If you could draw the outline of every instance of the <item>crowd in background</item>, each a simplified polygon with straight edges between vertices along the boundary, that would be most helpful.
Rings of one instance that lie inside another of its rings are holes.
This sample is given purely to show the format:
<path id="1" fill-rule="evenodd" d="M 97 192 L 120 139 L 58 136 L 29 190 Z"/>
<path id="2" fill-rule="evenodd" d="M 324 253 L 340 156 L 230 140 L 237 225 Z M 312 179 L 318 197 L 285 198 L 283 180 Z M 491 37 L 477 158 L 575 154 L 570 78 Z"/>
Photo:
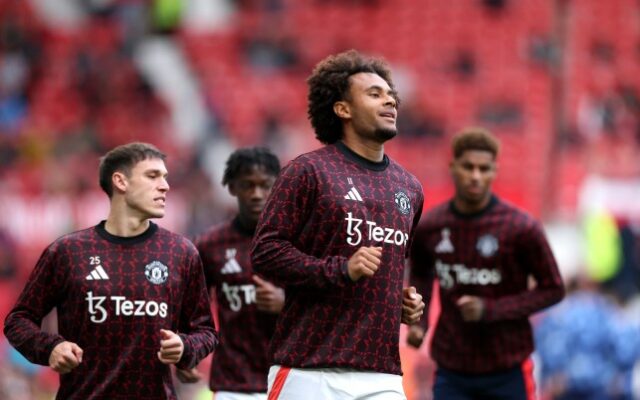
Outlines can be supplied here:
<path id="1" fill-rule="evenodd" d="M 496 191 L 549 223 L 570 223 L 578 231 L 579 249 L 561 269 L 570 291 L 566 300 L 535 319 L 539 389 L 544 399 L 640 399 L 640 209 L 636 200 L 640 191 L 640 166 L 636 156 L 640 142 L 640 26 L 636 19 L 640 6 L 631 0 L 550 2 L 495 0 L 436 1 L 428 7 L 412 0 L 400 0 L 391 18 L 410 20 L 406 25 L 384 19 L 390 5 L 371 0 L 333 2 L 281 0 L 173 0 L 131 1 L 57 0 L 55 6 L 45 0 L 0 0 L 0 318 L 5 316 L 44 246 L 64 233 L 87 226 L 108 208 L 95 180 L 98 157 L 113 146 L 133 140 L 149 141 L 167 153 L 171 187 L 164 225 L 190 236 L 227 217 L 233 205 L 220 184 L 223 161 L 234 147 L 267 144 L 285 161 L 316 145 L 306 119 L 305 79 L 314 63 L 332 51 L 353 47 L 385 56 L 393 67 L 402 102 L 398 122 L 400 138 L 388 151 L 423 181 L 428 206 L 450 195 L 445 162 L 449 136 L 461 125 L 480 124 L 493 129 L 505 144 Z M 0 399 L 48 399 L 57 386 L 57 375 L 22 359 L 2 338 L 0 345 Z M 423 351 L 412 355 L 409 391 L 414 399 L 428 399 L 430 394 L 421 382 L 429 381 L 429 364 Z M 460 16 L 440 23 L 412 18 L 405 10 L 421 10 L 423 17 Z M 518 15 L 533 10 L 537 13 L 519 25 Z M 448 38 L 438 45 L 438 35 Z"/>

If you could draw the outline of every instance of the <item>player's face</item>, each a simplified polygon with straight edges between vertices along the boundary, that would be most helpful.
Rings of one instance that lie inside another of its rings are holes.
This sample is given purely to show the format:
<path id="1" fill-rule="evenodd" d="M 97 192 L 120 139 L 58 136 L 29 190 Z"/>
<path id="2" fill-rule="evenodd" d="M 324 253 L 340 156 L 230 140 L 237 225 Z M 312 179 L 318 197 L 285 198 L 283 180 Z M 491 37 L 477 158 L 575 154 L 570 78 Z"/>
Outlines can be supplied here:
<path id="1" fill-rule="evenodd" d="M 266 203 L 266 201 L 276 180 L 275 176 L 267 173 L 262 167 L 254 167 L 247 173 L 242 175 L 230 182 L 229 187 L 230 193 L 237 198 L 240 217 L 245 221 L 254 226 L 257 224 L 260 215 Z"/>
<path id="2" fill-rule="evenodd" d="M 496 165 L 494 157 L 489 151 L 469 150 L 464 152 L 461 156 L 451 162 L 450 169 L 456 189 L 456 199 L 471 208 L 475 208 L 475 206 L 484 205 L 491 195 L 491 185 L 496 175 Z"/>
<path id="3" fill-rule="evenodd" d="M 167 181 L 167 177 L 168 173 L 163 160 L 154 158 L 144 160 L 136 164 L 132 169 L 130 175 L 126 178 L 127 184 L 125 195 L 125 200 L 128 207 L 138 213 L 144 218 L 160 218 L 164 216 L 165 212 L 165 202 L 167 193 L 170 187 Z"/>
<path id="4" fill-rule="evenodd" d="M 351 123 L 356 133 L 362 137 L 382 143 L 395 137 L 397 133 L 396 123 L 397 111 L 396 94 L 382 77 L 374 73 L 357 73 L 350 77 L 349 97 L 346 101 L 349 106 Z"/>

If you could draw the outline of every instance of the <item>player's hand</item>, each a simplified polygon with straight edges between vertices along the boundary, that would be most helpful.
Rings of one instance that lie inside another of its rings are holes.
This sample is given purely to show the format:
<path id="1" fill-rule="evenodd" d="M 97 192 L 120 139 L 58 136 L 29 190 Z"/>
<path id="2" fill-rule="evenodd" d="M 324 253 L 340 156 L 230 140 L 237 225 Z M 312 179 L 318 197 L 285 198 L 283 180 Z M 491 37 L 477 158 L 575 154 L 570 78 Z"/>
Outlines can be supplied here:
<path id="1" fill-rule="evenodd" d="M 421 295 L 417 292 L 415 287 L 411 286 L 403 289 L 402 322 L 408 325 L 414 324 L 418 322 L 423 314 L 425 308 L 425 304 Z"/>
<path id="2" fill-rule="evenodd" d="M 458 299 L 457 303 L 456 303 L 461 313 L 463 320 L 468 322 L 472 322 L 481 320 L 483 316 L 485 307 L 483 299 L 479 297 L 475 296 L 464 295 Z"/>
<path id="3" fill-rule="evenodd" d="M 55 371 L 61 374 L 65 374 L 76 368 L 82 361 L 83 351 L 77 344 L 67 341 L 63 341 L 55 346 L 52 351 L 49 358 L 49 366 Z"/>
<path id="4" fill-rule="evenodd" d="M 382 247 L 360 247 L 351 257 L 348 261 L 347 265 L 349 278 L 354 282 L 363 277 L 369 277 L 373 276 L 380 266 L 382 253 Z"/>
<path id="5" fill-rule="evenodd" d="M 254 274 L 252 278 L 256 285 L 256 305 L 259 310 L 272 313 L 279 313 L 284 306 L 285 295 L 284 290 L 263 279 Z"/>
<path id="6" fill-rule="evenodd" d="M 183 383 L 195 383 L 199 381 L 202 377 L 202 375 L 197 368 L 193 368 L 188 370 L 185 370 L 177 368 L 176 371 L 176 375 L 179 381 Z"/>
<path id="7" fill-rule="evenodd" d="M 421 326 L 417 325 L 410 325 L 407 335 L 407 344 L 415 348 L 419 348 L 422 344 L 425 337 L 425 331 Z"/>
<path id="8" fill-rule="evenodd" d="M 161 338 L 160 345 L 160 349 L 157 354 L 160 361 L 165 364 L 175 364 L 181 359 L 184 349 L 184 345 L 179 335 L 169 330 L 160 329 Z"/>

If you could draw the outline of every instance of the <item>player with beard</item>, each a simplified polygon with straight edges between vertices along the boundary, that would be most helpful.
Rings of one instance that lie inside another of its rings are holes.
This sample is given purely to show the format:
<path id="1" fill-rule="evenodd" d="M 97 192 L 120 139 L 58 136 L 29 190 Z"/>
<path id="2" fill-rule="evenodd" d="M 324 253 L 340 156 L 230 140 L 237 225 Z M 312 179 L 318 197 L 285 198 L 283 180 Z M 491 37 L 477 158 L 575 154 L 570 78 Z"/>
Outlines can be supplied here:
<path id="1" fill-rule="evenodd" d="M 469 128 L 456 136 L 452 143 L 453 159 L 449 167 L 456 189 L 452 200 L 434 208 L 427 213 L 416 231 L 415 242 L 411 254 L 411 282 L 429 299 L 434 276 L 439 280 L 441 311 L 432 342 L 431 354 L 438 366 L 434 386 L 434 400 L 465 399 L 525 400 L 534 398 L 535 394 L 530 355 L 533 350 L 532 330 L 528 318 L 534 313 L 562 300 L 564 290 L 559 271 L 540 224 L 530 216 L 492 194 L 491 186 L 496 174 L 496 159 L 500 145 L 493 135 L 481 128 Z M 408 336 L 409 343 L 417 347 L 421 346 L 428 320 L 425 316 L 422 325 L 411 326 Z"/>
<path id="2" fill-rule="evenodd" d="M 250 260 L 251 241 L 261 212 L 280 170 L 279 159 L 266 148 L 246 148 L 235 151 L 227 160 L 222 183 L 228 186 L 230 194 L 237 199 L 238 213 L 234 219 L 212 228 L 197 237 L 194 242 L 199 251 L 204 264 L 207 286 L 214 289 L 218 315 L 220 344 L 212 361 L 209 386 L 215 392 L 215 400 L 237 400 L 266 399 L 268 364 L 267 350 L 277 316 L 284 304 L 284 291 L 253 273 Z M 196 382 L 199 377 L 196 369 L 189 371 L 178 370 L 178 377 L 183 381 Z"/>
<path id="3" fill-rule="evenodd" d="M 273 364 L 269 373 L 269 399 L 404 399 L 399 352 L 400 322 L 414 323 L 419 320 L 424 304 L 414 288 L 403 288 L 405 264 L 415 227 L 420 219 L 423 201 L 422 188 L 418 180 L 384 153 L 384 143 L 395 137 L 398 99 L 387 64 L 352 50 L 325 59 L 317 65 L 309 79 L 308 113 L 317 139 L 326 146 L 296 158 L 285 167 L 276 182 L 258 224 L 252 252 L 252 259 L 255 270 L 286 290 L 286 299 L 269 348 Z"/>
<path id="4" fill-rule="evenodd" d="M 106 220 L 93 227 L 75 232 L 57 239 L 43 252 L 15 306 L 6 318 L 4 332 L 10 343 L 31 362 L 49 366 L 61 375 L 57 399 L 150 399 L 177 399 L 172 380 L 170 365 L 190 369 L 213 350 L 217 342 L 200 258 L 194 245 L 188 239 L 159 227 L 149 219 L 164 217 L 165 202 L 169 188 L 163 153 L 153 146 L 145 143 L 130 143 L 111 150 L 100 160 L 99 183 L 110 199 L 110 209 Z M 41 321 L 54 307 L 58 310 L 58 334 L 40 330 Z"/>

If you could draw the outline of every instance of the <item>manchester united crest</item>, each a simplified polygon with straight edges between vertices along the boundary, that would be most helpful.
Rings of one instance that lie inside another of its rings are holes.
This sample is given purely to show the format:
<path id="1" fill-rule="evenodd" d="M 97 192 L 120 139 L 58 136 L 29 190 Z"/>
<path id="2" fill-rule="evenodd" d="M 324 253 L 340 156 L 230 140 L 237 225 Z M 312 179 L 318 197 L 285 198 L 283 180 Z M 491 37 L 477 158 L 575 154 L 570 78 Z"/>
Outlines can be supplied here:
<path id="1" fill-rule="evenodd" d="M 158 285 L 163 283 L 167 281 L 168 275 L 168 267 L 160 262 L 158 261 L 154 261 L 145 266 L 145 275 L 148 280 L 152 283 Z"/>
<path id="2" fill-rule="evenodd" d="M 402 191 L 395 193 L 394 198 L 395 198 L 395 202 L 398 209 L 402 214 L 409 214 L 411 208 L 410 201 L 409 197 Z"/>
<path id="3" fill-rule="evenodd" d="M 497 251 L 499 247 L 497 238 L 490 234 L 485 234 L 478 239 L 476 246 L 476 248 L 481 255 L 486 258 L 493 256 Z"/>

